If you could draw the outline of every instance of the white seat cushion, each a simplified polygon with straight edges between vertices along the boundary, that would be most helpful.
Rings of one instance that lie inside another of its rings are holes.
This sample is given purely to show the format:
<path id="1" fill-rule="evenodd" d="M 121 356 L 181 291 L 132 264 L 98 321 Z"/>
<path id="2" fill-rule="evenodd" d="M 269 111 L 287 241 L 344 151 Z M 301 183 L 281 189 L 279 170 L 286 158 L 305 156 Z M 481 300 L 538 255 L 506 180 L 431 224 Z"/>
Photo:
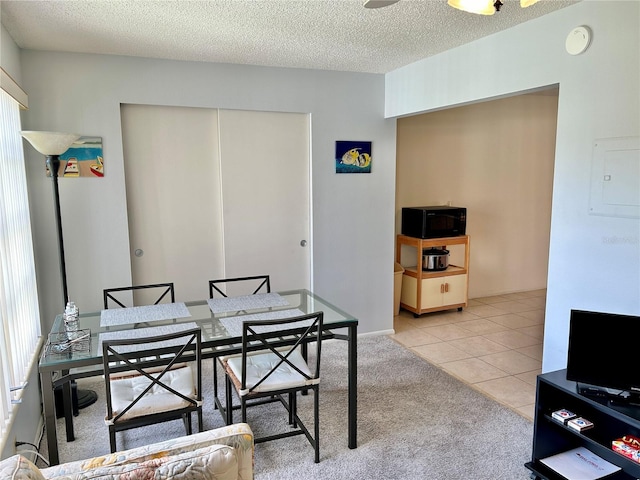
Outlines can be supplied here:
<path id="1" fill-rule="evenodd" d="M 286 363 L 282 363 L 272 375 L 252 391 L 257 392 L 267 392 L 280 389 L 297 387 L 319 383 L 319 379 L 307 379 L 297 371 Z M 246 395 L 252 387 L 270 371 L 281 360 L 278 356 L 271 352 L 258 352 L 247 355 L 247 369 L 246 390 L 240 390 L 238 393 L 242 396 Z M 229 367 L 237 379 L 241 379 L 242 365 L 242 355 L 235 355 L 225 359 Z M 311 375 L 310 369 L 302 356 L 297 349 L 288 358 L 294 365 L 307 375 Z"/>
<path id="2" fill-rule="evenodd" d="M 135 405 L 120 418 L 121 420 L 188 407 L 188 402 L 178 397 L 164 388 L 155 385 Z M 110 380 L 113 415 L 115 416 L 130 404 L 142 391 L 148 387 L 152 381 L 141 375 Z M 195 389 L 191 366 L 185 367 L 169 371 L 162 377 L 161 382 L 170 386 L 177 391 L 190 398 L 195 398 Z M 105 421 L 108 425 L 112 421 L 106 417 Z M 152 376 L 157 377 L 158 373 Z"/>

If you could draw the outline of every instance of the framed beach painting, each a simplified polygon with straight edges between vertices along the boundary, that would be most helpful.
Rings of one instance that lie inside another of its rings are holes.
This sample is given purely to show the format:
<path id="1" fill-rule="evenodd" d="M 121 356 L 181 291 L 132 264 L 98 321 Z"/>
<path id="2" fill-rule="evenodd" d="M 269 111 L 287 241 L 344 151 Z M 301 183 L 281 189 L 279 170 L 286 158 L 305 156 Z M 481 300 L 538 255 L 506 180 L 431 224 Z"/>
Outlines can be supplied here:
<path id="1" fill-rule="evenodd" d="M 60 164 L 58 176 L 67 178 L 82 177 L 93 177 L 100 178 L 104 176 L 104 165 L 102 143 L 102 137 L 82 136 L 72 144 L 69 149 L 59 156 Z M 47 168 L 47 176 L 51 175 Z"/>
<path id="2" fill-rule="evenodd" d="M 336 141 L 335 161 L 336 167 L 336 173 L 371 173 L 372 151 L 372 141 Z"/>

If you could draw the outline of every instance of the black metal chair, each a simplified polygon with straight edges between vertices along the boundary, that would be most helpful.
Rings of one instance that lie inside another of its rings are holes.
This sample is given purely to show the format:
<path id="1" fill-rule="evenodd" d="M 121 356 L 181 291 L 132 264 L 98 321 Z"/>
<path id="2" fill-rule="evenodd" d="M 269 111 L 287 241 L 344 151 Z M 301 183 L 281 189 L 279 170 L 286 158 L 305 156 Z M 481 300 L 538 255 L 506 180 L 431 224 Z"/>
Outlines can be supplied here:
<path id="1" fill-rule="evenodd" d="M 232 387 L 240 399 L 242 422 L 246 422 L 248 407 L 260 403 L 279 401 L 288 412 L 288 422 L 291 429 L 285 432 L 255 438 L 257 443 L 304 434 L 314 449 L 314 462 L 319 463 L 319 382 L 323 318 L 323 311 L 296 317 L 274 320 L 243 321 L 242 353 L 221 358 L 226 380 L 225 409 L 224 413 L 227 425 L 233 422 Z M 310 390 L 314 391 L 313 408 L 313 435 L 300 419 L 297 412 L 297 393 L 305 393 Z M 314 355 L 310 366 L 300 351 L 303 345 L 307 345 Z M 283 341 L 274 341 L 274 337 L 279 338 L 292 337 L 297 338 L 294 344 L 283 345 Z M 248 404 L 248 400 L 264 400 Z"/>
<path id="2" fill-rule="evenodd" d="M 241 295 L 251 295 L 261 293 L 271 293 L 270 279 L 270 275 L 257 275 L 255 276 L 239 277 L 227 278 L 223 279 L 209 280 L 209 298 L 214 298 L 218 297 L 227 298 L 229 294 L 226 289 L 229 284 L 234 286 L 234 296 Z M 217 399 L 218 387 L 217 362 L 214 357 L 213 364 L 213 377 L 214 395 Z M 218 406 L 214 404 L 214 410 Z"/>
<path id="3" fill-rule="evenodd" d="M 104 308 L 107 309 L 117 307 L 124 308 L 138 304 L 150 305 L 151 304 L 159 304 L 164 301 L 174 303 L 175 301 L 174 283 L 160 283 L 158 284 L 141 285 L 104 289 L 103 293 Z M 136 302 L 135 293 L 149 292 L 155 295 L 149 299 L 151 300 L 140 303 Z M 157 293 L 152 291 L 157 289 Z"/>
<path id="4" fill-rule="evenodd" d="M 271 293 L 270 280 L 269 275 L 258 275 L 256 276 L 240 277 L 212 280 L 209 281 L 209 298 L 213 298 L 217 295 L 223 297 L 228 297 L 227 287 L 233 286 L 235 287 L 242 283 L 241 289 L 236 289 L 233 294 L 233 296 L 248 294 L 267 293 Z"/>
<path id="5" fill-rule="evenodd" d="M 197 412 L 199 431 L 203 431 L 201 365 L 201 330 L 196 328 L 151 337 L 110 340 L 103 341 L 102 348 L 107 410 L 105 421 L 108 427 L 111 452 L 116 452 L 116 432 L 182 418 L 188 435 L 192 433 L 191 412 Z"/>

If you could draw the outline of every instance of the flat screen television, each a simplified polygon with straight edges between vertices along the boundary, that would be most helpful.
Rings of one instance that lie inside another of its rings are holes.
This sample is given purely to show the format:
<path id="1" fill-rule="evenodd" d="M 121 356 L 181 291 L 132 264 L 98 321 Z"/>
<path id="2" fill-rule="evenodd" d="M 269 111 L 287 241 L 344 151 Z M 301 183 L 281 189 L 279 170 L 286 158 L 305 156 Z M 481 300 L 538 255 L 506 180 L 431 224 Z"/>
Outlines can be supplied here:
<path id="1" fill-rule="evenodd" d="M 640 316 L 627 315 L 578 310 L 571 310 L 567 370 L 567 379 L 578 382 L 579 391 L 586 394 L 590 393 L 604 395 L 620 401 L 635 404 L 640 402 L 640 368 L 638 368 L 638 355 L 640 351 Z"/>

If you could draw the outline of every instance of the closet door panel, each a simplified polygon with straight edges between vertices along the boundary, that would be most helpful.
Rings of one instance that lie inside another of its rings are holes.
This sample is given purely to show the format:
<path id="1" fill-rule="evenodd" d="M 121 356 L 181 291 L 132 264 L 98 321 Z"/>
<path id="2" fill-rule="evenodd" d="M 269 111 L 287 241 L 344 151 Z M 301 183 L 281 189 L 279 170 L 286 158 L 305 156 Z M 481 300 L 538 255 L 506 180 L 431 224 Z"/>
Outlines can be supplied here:
<path id="1" fill-rule="evenodd" d="M 137 105 L 122 105 L 121 110 L 132 277 L 132 284 L 145 284 L 171 281 L 175 283 L 177 300 L 184 301 L 206 298 L 208 292 L 207 281 L 224 274 L 224 261 L 218 130 L 218 112 L 214 109 Z"/>
<path id="2" fill-rule="evenodd" d="M 225 268 L 227 277 L 257 274 L 270 274 L 273 291 L 297 288 L 311 288 L 310 189 L 310 163 L 309 116 L 305 114 L 225 110 L 220 110 L 220 148 L 224 226 Z"/>

